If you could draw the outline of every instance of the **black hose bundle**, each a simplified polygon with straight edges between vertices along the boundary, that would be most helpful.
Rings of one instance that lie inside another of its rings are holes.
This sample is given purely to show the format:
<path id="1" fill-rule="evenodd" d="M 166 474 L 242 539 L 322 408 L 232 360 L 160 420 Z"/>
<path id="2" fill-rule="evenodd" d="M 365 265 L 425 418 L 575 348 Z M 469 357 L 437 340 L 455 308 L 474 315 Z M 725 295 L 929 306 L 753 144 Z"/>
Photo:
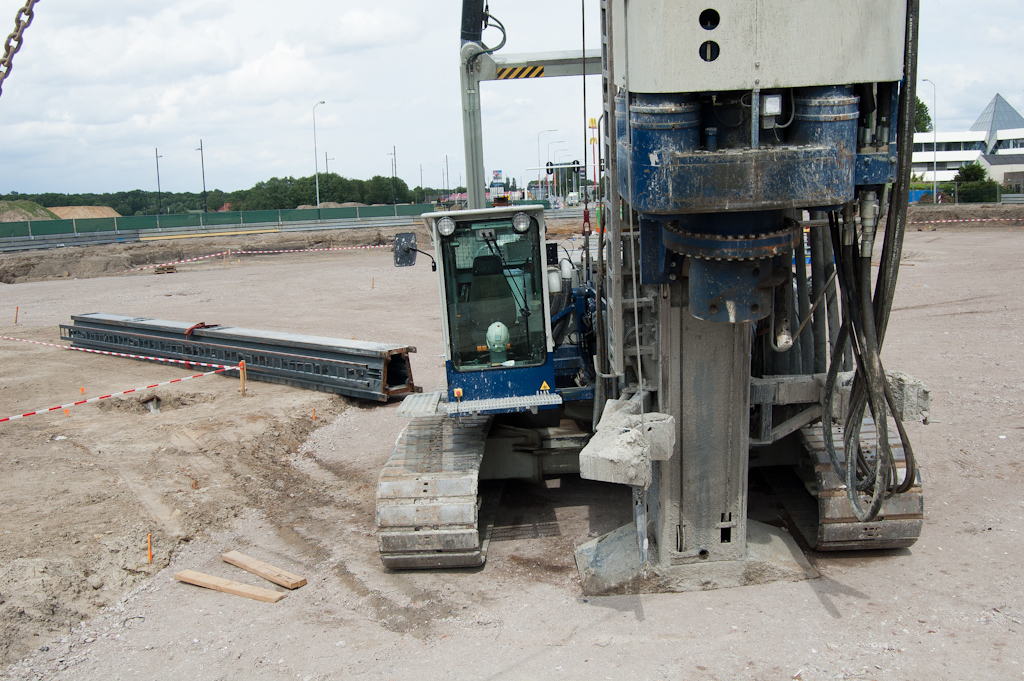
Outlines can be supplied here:
<path id="1" fill-rule="evenodd" d="M 881 361 L 878 328 L 871 296 L 871 251 L 863 246 L 859 255 L 853 236 L 852 206 L 848 208 L 841 231 L 837 212 L 829 212 L 829 220 L 839 273 L 840 289 L 842 296 L 843 321 L 826 380 L 824 409 L 826 424 L 823 428 L 823 437 L 836 474 L 846 482 L 848 497 L 859 521 L 868 522 L 877 517 L 883 501 L 894 494 L 907 491 L 916 481 L 916 464 L 911 445 L 887 382 Z M 857 364 L 844 431 L 845 461 L 840 461 L 835 449 L 831 428 L 827 424 L 832 412 L 831 399 L 835 386 L 842 355 L 849 343 Z M 887 415 L 890 410 L 903 444 L 906 464 L 905 474 L 900 481 L 889 441 Z M 868 408 L 876 427 L 877 444 L 873 463 L 860 444 L 861 424 Z M 859 497 L 862 493 L 870 496 L 866 508 Z"/>
<path id="2" fill-rule="evenodd" d="M 886 379 L 880 356 L 894 296 L 905 230 L 916 100 L 917 46 L 919 0 L 908 0 L 905 51 L 905 72 L 900 94 L 897 129 L 899 168 L 890 196 L 879 273 L 872 298 L 871 283 L 871 256 L 875 234 L 873 228 L 862 230 L 860 251 L 858 255 L 852 203 L 846 206 L 840 227 L 840 217 L 836 211 L 829 212 L 829 222 L 842 295 L 843 320 L 831 360 L 825 388 L 823 438 L 836 474 L 846 482 L 848 496 L 858 521 L 869 522 L 877 517 L 884 499 L 908 490 L 915 484 L 917 475 L 915 457 Z M 843 352 L 849 343 L 856 358 L 856 370 L 844 432 L 845 461 L 840 461 L 835 449 L 831 428 L 832 398 Z M 890 410 L 903 445 L 906 465 L 903 480 L 899 479 L 888 437 L 887 414 Z M 860 431 L 866 408 L 870 410 L 876 429 L 877 441 L 874 462 L 870 461 L 860 444 Z M 861 493 L 869 496 L 867 507 L 861 502 Z"/>

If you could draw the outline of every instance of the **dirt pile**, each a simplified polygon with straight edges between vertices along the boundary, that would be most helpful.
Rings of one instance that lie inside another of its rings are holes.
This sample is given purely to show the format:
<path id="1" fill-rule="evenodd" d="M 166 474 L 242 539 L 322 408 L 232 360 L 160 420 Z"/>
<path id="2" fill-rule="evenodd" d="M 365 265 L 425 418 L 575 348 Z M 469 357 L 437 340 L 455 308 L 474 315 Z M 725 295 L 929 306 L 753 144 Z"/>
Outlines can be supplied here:
<path id="1" fill-rule="evenodd" d="M 225 251 L 303 249 L 379 245 L 389 243 L 398 231 L 408 231 L 408 228 L 361 228 L 310 232 L 280 232 L 229 237 L 201 237 L 185 239 L 161 240 L 102 246 L 71 247 L 58 249 L 0 254 L 0 283 L 7 284 L 62 278 L 82 279 L 115 274 L 132 268 L 199 257 Z M 421 228 L 420 240 L 429 242 L 429 238 Z"/>
<path id="2" fill-rule="evenodd" d="M 357 202 L 345 202 L 341 203 L 329 201 L 325 201 L 320 204 L 320 209 L 334 208 L 357 207 L 366 207 L 368 204 Z M 297 206 L 296 210 L 315 210 L 317 206 L 306 204 Z"/>
<path id="3" fill-rule="evenodd" d="M 32 220 L 47 220 L 58 219 L 57 215 L 36 203 L 22 200 L 16 201 L 0 201 L 0 222 L 22 222 Z"/>
<path id="4" fill-rule="evenodd" d="M 82 219 L 122 217 L 112 208 L 104 206 L 66 206 L 64 207 L 52 207 L 48 209 L 62 219 Z"/>
<path id="5" fill-rule="evenodd" d="M 908 221 L 954 220 L 977 219 L 991 219 L 1024 218 L 1024 205 L 1014 204 L 1000 204 L 918 205 L 910 205 L 908 212 Z"/>
<path id="6" fill-rule="evenodd" d="M 348 407 L 344 397 L 256 383 L 243 401 L 236 393 L 235 381 L 211 376 L 191 392 L 165 392 L 158 413 L 151 412 L 138 397 L 105 400 L 87 411 L 81 408 L 62 420 L 40 419 L 4 436 L 21 439 L 16 456 L 4 465 L 7 490 L 22 500 L 7 509 L 0 530 L 0 665 L 21 657 L 37 642 L 65 632 L 166 566 L 179 546 L 224 526 L 245 509 L 259 508 L 270 514 L 279 513 L 296 476 L 284 465 L 317 425 L 308 416 L 313 408 L 325 422 Z M 73 352 L 71 374 L 90 385 L 111 383 L 93 357 L 83 361 Z M 182 368 L 148 367 L 142 363 L 117 367 L 118 374 L 157 371 L 182 374 Z M 64 358 L 30 351 L 53 368 Z M 60 386 L 43 381 L 46 389 L 57 394 Z M 307 503 L 316 490 L 303 489 Z M 153 553 L 152 564 L 147 555 L 151 536 Z"/>

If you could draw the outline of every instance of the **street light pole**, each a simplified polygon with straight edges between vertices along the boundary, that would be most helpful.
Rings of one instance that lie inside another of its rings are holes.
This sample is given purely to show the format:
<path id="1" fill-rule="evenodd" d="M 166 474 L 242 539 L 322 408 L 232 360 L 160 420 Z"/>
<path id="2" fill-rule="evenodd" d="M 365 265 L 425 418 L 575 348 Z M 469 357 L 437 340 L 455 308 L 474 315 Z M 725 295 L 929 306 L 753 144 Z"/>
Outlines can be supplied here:
<path id="1" fill-rule="evenodd" d="M 538 191 L 539 191 L 541 180 L 541 173 L 540 166 L 542 165 L 541 161 L 540 144 L 540 135 L 550 132 L 557 132 L 559 129 L 547 129 L 549 130 L 544 130 L 538 133 L 537 138 L 537 143 L 538 159 L 537 163 L 538 167 Z"/>
<path id="2" fill-rule="evenodd" d="M 315 166 L 316 198 L 317 207 L 319 210 L 320 200 L 318 169 L 318 158 L 316 138 L 316 133 L 315 110 L 317 106 L 326 103 L 322 100 L 314 105 L 312 113 L 313 119 L 314 154 Z"/>
<path id="3" fill-rule="evenodd" d="M 159 216 L 162 210 L 161 203 L 162 205 L 161 192 L 160 179 L 159 164 L 159 160 L 162 156 L 158 154 L 158 149 L 155 147 L 156 170 L 158 189 L 158 199 L 156 215 L 157 213 L 157 224 L 159 227 Z"/>
<path id="4" fill-rule="evenodd" d="M 546 160 L 550 162 L 551 158 L 551 151 L 550 147 L 554 144 L 561 143 L 565 142 L 562 140 L 559 140 L 550 142 L 547 147 L 547 153 Z M 549 176 L 546 179 L 547 185 L 547 189 L 545 198 L 548 199 L 550 198 L 550 181 Z"/>
<path id="5" fill-rule="evenodd" d="M 556 169 L 556 195 L 560 190 L 564 191 L 565 179 L 563 169 Z M 554 154 L 556 166 L 561 164 L 560 157 L 563 152 L 569 152 L 569 148 L 563 148 L 561 149 L 555 150 Z M 557 181 L 561 178 L 561 182 Z"/>
<path id="6" fill-rule="evenodd" d="M 329 168 L 328 164 L 329 160 L 336 160 L 333 158 L 329 159 L 326 150 L 325 152 L 325 194 L 329 201 Z"/>
<path id="7" fill-rule="evenodd" d="M 924 78 L 922 82 L 929 82 L 933 88 L 933 107 L 932 111 L 933 141 L 933 205 L 938 202 L 937 183 L 937 116 L 936 112 L 937 94 L 937 88 L 935 83 L 929 79 Z"/>
<path id="8" fill-rule="evenodd" d="M 203 185 L 204 212 L 208 212 L 207 195 L 205 180 L 205 164 L 204 159 L 203 142 L 201 138 L 200 142 L 200 146 L 196 151 L 200 151 L 201 157 L 201 162 Z"/>
<path id="9" fill-rule="evenodd" d="M 387 154 L 392 157 L 392 168 L 391 181 L 393 193 L 393 205 L 397 204 L 396 182 L 397 166 L 397 156 L 396 147 L 393 146 L 393 152 Z"/>

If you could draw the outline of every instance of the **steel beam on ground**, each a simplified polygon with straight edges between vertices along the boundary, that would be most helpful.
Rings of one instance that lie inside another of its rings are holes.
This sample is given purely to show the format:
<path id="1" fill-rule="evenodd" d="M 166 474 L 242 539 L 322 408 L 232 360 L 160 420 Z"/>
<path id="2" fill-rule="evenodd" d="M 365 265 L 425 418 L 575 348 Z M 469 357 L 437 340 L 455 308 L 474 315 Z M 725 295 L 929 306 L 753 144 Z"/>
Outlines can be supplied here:
<path id="1" fill-rule="evenodd" d="M 383 402 L 394 396 L 420 392 L 413 382 L 409 354 L 416 351 L 416 347 L 221 326 L 201 327 L 195 324 L 129 316 L 96 313 L 72 316 L 73 325 L 61 325 L 61 338 L 74 347 L 115 351 L 141 351 L 155 357 L 206 362 L 216 360 L 234 364 L 245 360 L 248 378 Z"/>

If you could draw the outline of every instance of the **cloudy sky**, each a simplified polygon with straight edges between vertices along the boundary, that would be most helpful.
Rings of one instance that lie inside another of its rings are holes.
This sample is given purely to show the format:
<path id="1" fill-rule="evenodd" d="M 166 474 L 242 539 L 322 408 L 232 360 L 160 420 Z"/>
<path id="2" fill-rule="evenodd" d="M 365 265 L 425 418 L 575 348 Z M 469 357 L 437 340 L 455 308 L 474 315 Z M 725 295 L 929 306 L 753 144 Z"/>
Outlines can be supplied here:
<path id="1" fill-rule="evenodd" d="M 166 191 L 201 191 L 199 140 L 204 140 L 207 188 L 241 189 L 267 178 L 313 174 L 313 108 L 316 103 L 316 129 L 320 171 L 327 153 L 331 170 L 352 178 L 390 174 L 392 148 L 397 150 L 398 174 L 410 184 L 441 185 L 446 154 L 452 185 L 465 178 L 458 82 L 459 0 L 395 0 L 377 3 L 348 0 L 297 0 L 287 3 L 258 0 L 42 0 L 0 99 L 0 192 L 100 192 L 156 188 L 155 148 L 159 148 L 161 186 Z M 997 91 L 1024 113 L 1024 17 L 1019 0 L 923 0 L 920 74 L 937 82 L 939 131 L 967 129 Z M 486 84 L 482 87 L 486 166 L 520 178 L 535 177 L 540 130 L 557 129 L 540 137 L 541 162 L 552 152 L 565 161 L 583 157 L 585 117 L 600 115 L 598 78 L 587 78 L 587 115 L 583 109 L 583 79 L 546 79 Z M 582 36 L 580 0 L 490 0 L 491 11 L 508 27 L 507 53 L 581 49 Z M 598 1 L 586 0 L 587 48 L 598 47 Z M 8 32 L 22 0 L 0 0 L 0 32 Z M 931 107 L 931 85 L 923 83 L 919 92 Z M 497 42 L 497 30 L 490 29 L 484 42 Z"/>

